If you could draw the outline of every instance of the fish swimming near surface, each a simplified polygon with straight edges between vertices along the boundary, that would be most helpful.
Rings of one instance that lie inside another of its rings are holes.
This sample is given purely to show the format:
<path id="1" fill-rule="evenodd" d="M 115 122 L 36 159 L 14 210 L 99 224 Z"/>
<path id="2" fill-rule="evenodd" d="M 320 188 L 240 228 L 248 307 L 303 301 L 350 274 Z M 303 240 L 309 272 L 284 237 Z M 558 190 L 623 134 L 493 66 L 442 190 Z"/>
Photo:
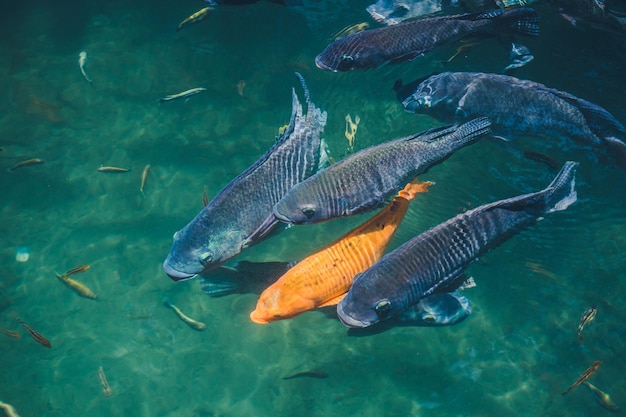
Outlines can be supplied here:
<path id="1" fill-rule="evenodd" d="M 562 395 L 565 395 L 584 382 L 594 374 L 595 374 L 602 362 L 603 361 L 597 360 L 588 368 L 584 371 L 581 375 L 566 391 L 562 392 Z"/>
<path id="2" fill-rule="evenodd" d="M 98 378 L 104 395 L 108 397 L 112 395 L 112 390 L 108 382 L 106 375 L 102 366 L 99 366 L 98 371 Z"/>
<path id="3" fill-rule="evenodd" d="M 144 168 L 142 172 L 140 186 L 139 190 L 141 194 L 144 194 L 144 188 L 146 184 L 148 174 L 151 168 L 151 164 L 147 164 Z"/>
<path id="4" fill-rule="evenodd" d="M 89 288 L 84 284 L 69 277 L 68 273 L 64 274 L 55 273 L 58 279 L 60 280 L 67 286 L 73 290 L 78 294 L 83 297 L 91 299 L 97 299 L 97 295 Z"/>
<path id="5" fill-rule="evenodd" d="M 293 317 L 301 313 L 317 308 L 337 304 L 349 289 L 355 276 L 375 263 L 382 255 L 406 213 L 410 202 L 418 193 L 425 192 L 431 183 L 410 183 L 397 195 L 389 205 L 367 221 L 322 249 L 306 257 L 287 272 L 261 294 L 255 309 L 250 315 L 252 322 L 263 324 Z"/>
<path id="6" fill-rule="evenodd" d="M 201 87 L 189 89 L 180 93 L 168 95 L 157 100 L 158 103 L 162 103 L 164 102 L 182 99 L 186 100 L 193 96 L 198 94 L 207 90 L 208 89 Z"/>
<path id="7" fill-rule="evenodd" d="M 193 23 L 197 23 L 203 20 L 208 17 L 209 13 L 214 9 L 211 7 L 206 7 L 194 13 L 182 21 L 178 26 L 176 30 L 177 32 L 186 25 Z"/>
<path id="8" fill-rule="evenodd" d="M 195 330 L 201 331 L 206 328 L 206 324 L 191 318 L 182 312 L 177 306 L 173 304 L 166 298 L 163 301 L 166 306 L 172 309 L 179 318 L 190 327 Z"/>
<path id="9" fill-rule="evenodd" d="M 163 269 L 169 277 L 176 281 L 192 278 L 200 273 L 217 267 L 240 253 L 243 249 L 256 243 L 266 236 L 278 223 L 272 213 L 272 208 L 292 187 L 310 176 L 326 163 L 325 145 L 321 137 L 326 121 L 326 113 L 317 108 L 310 100 L 308 90 L 302 79 L 308 109 L 305 116 L 294 90 L 292 93 L 292 116 L 288 127 L 280 136 L 275 144 L 256 162 L 233 180 L 213 198 L 191 222 L 181 230 L 175 233 L 173 245 L 163 265 Z"/>
<path id="10" fill-rule="evenodd" d="M 585 310 L 579 321 L 578 327 L 577 334 L 579 341 L 583 341 L 582 331 L 586 325 L 594 319 L 597 313 L 597 309 L 595 306 L 591 306 Z"/>
<path id="11" fill-rule="evenodd" d="M 518 232 L 534 224 L 547 213 L 565 209 L 576 201 L 575 174 L 577 163 L 567 162 L 549 186 L 541 191 L 494 202 L 465 212 L 415 237 L 383 257 L 369 269 L 356 277 L 347 295 L 337 306 L 338 317 L 348 327 L 367 327 L 384 320 L 401 315 L 408 308 L 430 294 L 454 291 L 466 278 L 463 271 L 483 255 Z"/>
<path id="12" fill-rule="evenodd" d="M 578 143 L 611 153 L 620 164 L 626 166 L 626 128 L 606 110 L 600 106 L 562 91 L 556 90 L 539 83 L 499 74 L 464 72 L 444 72 L 414 82 L 415 90 L 401 100 L 405 110 L 409 112 L 428 114 L 446 123 L 459 122 L 481 116 L 489 117 L 493 124 L 493 134 L 505 137 L 536 136 L 552 139 L 556 137 L 566 141 L 570 138 Z M 407 93 L 407 88 L 395 86 L 397 90 Z"/>
<path id="13" fill-rule="evenodd" d="M 14 407 L 10 404 L 0 401 L 0 409 L 3 410 L 4 414 L 8 417 L 20 417 Z"/>
<path id="14" fill-rule="evenodd" d="M 126 168 L 111 166 L 102 166 L 97 169 L 97 171 L 107 173 L 123 173 L 131 171 L 131 169 L 130 168 Z"/>
<path id="15" fill-rule="evenodd" d="M 611 400 L 610 396 L 596 387 L 588 381 L 584 381 L 583 383 L 593 394 L 599 404 L 603 407 L 611 411 L 615 412 L 619 411 L 619 407 Z"/>
<path id="16" fill-rule="evenodd" d="M 81 51 L 79 54 L 79 59 L 78 61 L 80 70 L 82 75 L 85 80 L 93 86 L 93 82 L 86 72 L 87 55 L 86 51 Z"/>
<path id="17" fill-rule="evenodd" d="M 9 171 L 13 171 L 20 168 L 28 166 L 36 165 L 45 163 L 46 162 L 42 159 L 37 158 L 34 158 L 30 159 L 18 162 L 8 169 Z"/>
<path id="18" fill-rule="evenodd" d="M 281 221 L 291 224 L 309 224 L 365 212 L 383 206 L 387 199 L 420 174 L 451 156 L 457 150 L 475 142 L 484 135 L 490 133 L 490 121 L 486 118 L 478 118 L 461 125 L 438 128 L 410 136 L 383 143 L 357 152 L 319 172 L 293 187 L 274 207 L 274 215 Z"/>
<path id="19" fill-rule="evenodd" d="M 539 14 L 530 8 L 520 8 L 507 11 L 496 9 L 483 12 L 421 19 L 401 23 L 396 25 L 363 31 L 337 40 L 329 45 L 314 59 L 318 68 L 335 72 L 340 71 L 364 70 L 378 67 L 386 63 L 396 63 L 414 59 L 429 52 L 439 46 L 453 42 L 473 34 L 512 32 L 527 35 L 537 35 L 539 31 Z"/>
<path id="20" fill-rule="evenodd" d="M 49 340 L 44 336 L 22 320 L 20 317 L 17 317 L 16 320 L 23 328 L 27 330 L 27 331 L 34 340 L 43 346 L 47 348 L 51 348 L 52 346 Z"/>
<path id="21" fill-rule="evenodd" d="M 298 372 L 294 374 L 283 377 L 281 379 L 286 380 L 306 377 L 311 378 L 316 378 L 320 379 L 324 378 L 328 378 L 328 373 L 324 371 L 318 370 L 311 370 L 307 371 L 304 371 Z"/>

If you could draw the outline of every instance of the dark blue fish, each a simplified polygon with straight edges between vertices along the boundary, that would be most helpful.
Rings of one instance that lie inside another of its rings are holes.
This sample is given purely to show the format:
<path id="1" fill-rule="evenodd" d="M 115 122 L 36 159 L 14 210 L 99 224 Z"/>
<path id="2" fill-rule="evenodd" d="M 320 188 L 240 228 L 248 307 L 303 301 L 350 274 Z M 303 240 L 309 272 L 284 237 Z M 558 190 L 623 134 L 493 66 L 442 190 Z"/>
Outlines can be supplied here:
<path id="1" fill-rule="evenodd" d="M 429 52 L 436 47 L 456 41 L 471 34 L 509 32 L 536 36 L 539 32 L 539 15 L 531 8 L 520 8 L 509 11 L 503 11 L 499 9 L 476 13 L 420 19 L 401 23 L 396 25 L 363 31 L 334 41 L 315 59 L 316 65 L 321 69 L 333 71 L 346 71 L 375 68 L 386 63 L 396 63 L 414 59 Z"/>
<path id="2" fill-rule="evenodd" d="M 293 107 L 290 124 L 274 145 L 254 164 L 234 179 L 185 227 L 174 234 L 174 243 L 163 265 L 164 270 L 173 280 L 189 279 L 204 271 L 217 267 L 238 254 L 245 248 L 254 244 L 267 235 L 277 223 L 272 213 L 273 206 L 295 185 L 316 172 L 323 160 L 324 144 L 320 136 L 326 122 L 326 114 L 310 102 L 308 91 L 302 80 L 307 100 L 307 114 L 303 115 L 302 109 L 294 90 L 292 103 Z"/>
<path id="3" fill-rule="evenodd" d="M 566 140 L 572 139 L 581 144 L 601 149 L 608 149 L 620 163 L 626 165 L 626 143 L 622 142 L 626 134 L 624 126 L 602 107 L 559 90 L 549 88 L 542 84 L 505 75 L 485 73 L 459 72 L 445 72 L 428 77 L 417 84 L 413 93 L 403 99 L 402 104 L 407 112 L 425 113 L 445 122 L 459 122 L 481 116 L 489 117 L 493 124 L 493 133 L 504 137 L 527 136 L 538 136 L 552 139 L 556 137 Z M 397 89 L 406 93 L 406 87 Z"/>
<path id="4" fill-rule="evenodd" d="M 458 126 L 450 126 L 431 130 L 415 135 L 388 142 L 359 151 L 319 172 L 292 188 L 274 207 L 274 216 L 284 222 L 294 224 L 316 223 L 338 217 L 361 213 L 381 207 L 390 198 L 418 175 L 446 159 L 457 150 L 475 142 L 484 135 L 490 133 L 488 118 L 478 118 Z"/>
<path id="5" fill-rule="evenodd" d="M 567 162 L 549 186 L 544 190 L 487 204 L 461 214 L 417 236 L 383 257 L 369 269 L 356 277 L 352 286 L 345 298 L 337 305 L 337 312 L 340 319 L 348 327 L 366 327 L 388 318 L 401 316 L 408 308 L 417 304 L 423 298 L 435 293 L 454 291 L 465 278 L 463 271 L 480 257 L 518 232 L 532 225 L 547 213 L 565 209 L 576 201 L 575 174 L 577 163 Z"/>

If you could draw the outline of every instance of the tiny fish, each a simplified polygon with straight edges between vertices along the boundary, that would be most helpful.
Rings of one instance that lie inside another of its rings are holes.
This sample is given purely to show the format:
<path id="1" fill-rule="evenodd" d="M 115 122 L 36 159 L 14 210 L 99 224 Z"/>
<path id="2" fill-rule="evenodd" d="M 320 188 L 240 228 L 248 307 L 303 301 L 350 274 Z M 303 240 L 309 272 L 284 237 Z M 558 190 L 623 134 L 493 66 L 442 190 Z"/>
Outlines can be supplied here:
<path id="1" fill-rule="evenodd" d="M 583 339 L 581 334 L 584 327 L 590 322 L 594 319 L 597 313 L 597 310 L 595 306 L 589 306 L 584 312 L 579 321 L 577 335 L 580 341 L 584 340 Z"/>
<path id="2" fill-rule="evenodd" d="M 93 82 L 87 74 L 86 71 L 87 54 L 84 50 L 79 53 L 79 59 L 78 61 L 80 70 L 82 75 L 85 80 L 93 86 Z"/>
<path id="3" fill-rule="evenodd" d="M 15 410 L 15 408 L 11 405 L 7 403 L 0 401 L 0 409 L 2 409 L 7 417 L 20 417 Z"/>
<path id="4" fill-rule="evenodd" d="M 582 382 L 593 394 L 599 404 L 603 407 L 611 411 L 618 412 L 619 408 L 611 399 L 609 395 L 605 393 L 587 381 Z"/>
<path id="5" fill-rule="evenodd" d="M 178 26 L 176 30 L 177 32 L 184 26 L 191 23 L 197 23 L 205 19 L 212 10 L 215 10 L 211 7 L 206 7 L 194 13 L 182 21 Z"/>
<path id="6" fill-rule="evenodd" d="M 15 331 L 7 329 L 1 328 L 0 329 L 0 333 L 4 334 L 10 337 L 18 339 L 19 338 L 21 338 L 20 334 Z"/>
<path id="7" fill-rule="evenodd" d="M 22 320 L 21 318 L 17 317 L 16 319 L 19 324 L 20 324 L 26 329 L 33 339 L 43 346 L 47 348 L 51 348 L 52 346 L 49 340 L 41 334 L 35 330 Z"/>
<path id="8" fill-rule="evenodd" d="M 587 369 L 582 374 L 568 389 L 561 394 L 565 395 L 578 386 L 584 382 L 594 374 L 598 369 L 601 364 L 601 360 L 597 360 Z"/>
<path id="9" fill-rule="evenodd" d="M 144 193 L 144 187 L 146 183 L 147 177 L 151 167 L 150 164 L 149 164 L 145 166 L 142 172 L 140 188 L 140 191 L 143 195 Z"/>
<path id="10" fill-rule="evenodd" d="M 108 382 L 102 366 L 100 366 L 98 370 L 98 376 L 104 395 L 108 397 L 112 395 L 112 390 Z"/>
<path id="11" fill-rule="evenodd" d="M 83 297 L 91 299 L 96 299 L 97 297 L 95 293 L 85 285 L 75 280 L 64 274 L 55 273 L 57 277 L 65 284 L 70 288 Z"/>
<path id="12" fill-rule="evenodd" d="M 111 173 L 122 173 L 131 171 L 130 167 L 129 169 L 125 168 L 110 166 L 102 166 L 98 168 L 99 173 L 100 172 Z"/>
<path id="13" fill-rule="evenodd" d="M 66 276 L 70 276 L 74 274 L 86 271 L 90 269 L 90 265 L 83 265 L 67 270 L 64 275 Z"/>
<path id="14" fill-rule="evenodd" d="M 176 306 L 171 303 L 165 299 L 164 304 L 172 309 L 177 315 L 180 319 L 192 328 L 199 331 L 203 330 L 206 327 L 204 323 L 195 320 L 187 316 Z"/>
<path id="15" fill-rule="evenodd" d="M 203 207 L 205 207 L 209 204 L 209 200 L 206 187 L 205 187 L 203 191 Z"/>
<path id="16" fill-rule="evenodd" d="M 40 164 L 43 164 L 45 161 L 41 159 L 37 158 L 32 158 L 34 159 L 30 159 L 16 163 L 16 164 L 9 168 L 9 171 L 13 171 L 17 169 L 22 167 Z"/>
<path id="17" fill-rule="evenodd" d="M 179 93 L 165 96 L 156 100 L 160 103 L 180 99 L 187 99 L 192 96 L 200 93 L 207 90 L 205 89 L 207 88 L 193 88 Z"/>
<path id="18" fill-rule="evenodd" d="M 306 371 L 298 372 L 294 374 L 287 376 L 281 378 L 284 380 L 293 379 L 297 378 L 306 377 L 323 379 L 324 378 L 328 378 L 328 373 L 318 370 L 308 370 L 310 371 Z"/>

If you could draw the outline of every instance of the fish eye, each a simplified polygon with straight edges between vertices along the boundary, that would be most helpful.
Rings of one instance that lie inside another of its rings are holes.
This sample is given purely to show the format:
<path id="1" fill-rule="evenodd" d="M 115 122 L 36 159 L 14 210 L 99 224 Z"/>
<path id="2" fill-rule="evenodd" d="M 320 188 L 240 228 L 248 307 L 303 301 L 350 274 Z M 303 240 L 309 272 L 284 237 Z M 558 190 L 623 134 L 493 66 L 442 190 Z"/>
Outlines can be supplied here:
<path id="1" fill-rule="evenodd" d="M 213 257 L 211 253 L 209 252 L 205 252 L 199 256 L 199 260 L 201 264 L 205 264 L 211 261 Z"/>
<path id="2" fill-rule="evenodd" d="M 342 55 L 340 59 L 340 61 L 338 65 L 338 69 L 344 71 L 352 69 L 353 67 L 354 58 L 350 55 Z"/>
<path id="3" fill-rule="evenodd" d="M 315 213 L 315 209 L 311 207 L 305 207 L 301 210 L 304 215 L 309 219 L 313 217 Z"/>
<path id="4" fill-rule="evenodd" d="M 434 315 L 430 314 L 425 314 L 423 317 L 423 321 L 427 323 L 434 323 L 436 320 L 434 316 Z"/>
<path id="5" fill-rule="evenodd" d="M 343 56 L 342 54 L 341 60 L 344 62 L 351 62 L 355 59 L 350 55 L 344 54 Z"/>
<path id="6" fill-rule="evenodd" d="M 389 311 L 391 307 L 391 303 L 388 299 L 384 299 L 377 302 L 374 308 L 379 318 L 383 319 L 387 317 L 389 313 Z"/>

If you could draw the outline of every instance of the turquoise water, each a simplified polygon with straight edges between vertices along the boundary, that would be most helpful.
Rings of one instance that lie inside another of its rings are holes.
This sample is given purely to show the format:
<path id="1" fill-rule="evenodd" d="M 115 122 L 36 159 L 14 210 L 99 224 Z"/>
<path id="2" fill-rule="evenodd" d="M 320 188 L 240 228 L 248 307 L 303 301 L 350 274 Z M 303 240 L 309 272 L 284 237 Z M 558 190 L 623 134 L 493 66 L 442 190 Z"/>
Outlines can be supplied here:
<path id="1" fill-rule="evenodd" d="M 591 381 L 625 408 L 626 288 L 626 200 L 624 171 L 579 151 L 550 148 L 545 140 L 529 139 L 510 144 L 484 140 L 463 150 L 421 178 L 437 184 L 415 200 L 389 249 L 467 208 L 545 187 L 554 175 L 542 164 L 524 158 L 519 150 L 534 149 L 562 162 L 570 158 L 581 162 L 577 182 L 579 201 L 565 211 L 553 214 L 483 258 L 468 270 L 479 286 L 466 292 L 475 310 L 465 322 L 449 328 L 399 327 L 366 335 L 354 334 L 322 312 L 310 312 L 286 321 L 259 327 L 248 320 L 258 295 L 242 293 L 214 299 L 202 294 L 198 280 L 174 283 L 160 270 L 174 234 L 201 209 L 204 188 L 211 197 L 271 146 L 279 128 L 290 119 L 292 86 L 300 92 L 294 70 L 303 73 L 315 104 L 329 112 L 325 136 L 336 160 L 346 155 L 345 115 L 360 115 L 355 150 L 440 124 L 427 116 L 404 113 L 390 88 L 398 77 L 408 81 L 441 70 L 499 72 L 507 64 L 508 50 L 495 39 L 487 39 L 445 64 L 458 45 L 445 48 L 411 62 L 361 73 L 335 74 L 315 69 L 314 58 L 326 45 L 328 36 L 347 25 L 368 20 L 363 0 L 308 20 L 301 12 L 269 3 L 216 10 L 207 20 L 175 32 L 178 22 L 202 7 L 202 2 L 66 2 L 60 7 L 41 2 L 5 9 L 0 16 L 0 191 L 0 263 L 0 327 L 20 332 L 19 340 L 0 334 L 0 401 L 12 404 L 21 416 L 347 416 L 601 416 L 607 413 L 583 386 L 562 397 L 561 393 L 596 359 L 604 362 Z M 538 5 L 543 20 L 541 37 L 524 41 L 536 59 L 515 74 L 596 102 L 626 123 L 624 44 L 603 32 L 573 28 L 548 7 Z M 237 261 L 298 260 L 365 220 L 363 216 L 312 226 L 291 228 L 243 252 Z M 53 274 L 86 263 L 91 269 L 74 277 L 98 294 L 97 301 L 79 297 Z M 202 332 L 189 328 L 161 303 L 164 297 L 207 326 Z M 156 104 L 159 97 L 197 86 L 208 90 L 186 101 Z M 592 304 L 598 306 L 597 318 L 584 329 L 584 344 L 576 340 L 577 319 Z M 18 316 L 51 340 L 51 350 L 36 344 L 14 319 Z M 78 52 L 86 50 L 93 87 L 83 80 L 78 67 Z M 329 378 L 281 379 L 285 376 L 307 370 L 325 371 Z M 96 171 L 102 164 L 133 169 L 125 174 L 107 174 Z M 113 393 L 105 397 L 97 377 L 102 365 Z M 8 171 L 17 161 L 40 157 L 45 163 Z M 151 166 L 143 194 L 139 192 L 142 169 Z M 25 263 L 15 259 L 23 246 L 30 256 Z"/>

